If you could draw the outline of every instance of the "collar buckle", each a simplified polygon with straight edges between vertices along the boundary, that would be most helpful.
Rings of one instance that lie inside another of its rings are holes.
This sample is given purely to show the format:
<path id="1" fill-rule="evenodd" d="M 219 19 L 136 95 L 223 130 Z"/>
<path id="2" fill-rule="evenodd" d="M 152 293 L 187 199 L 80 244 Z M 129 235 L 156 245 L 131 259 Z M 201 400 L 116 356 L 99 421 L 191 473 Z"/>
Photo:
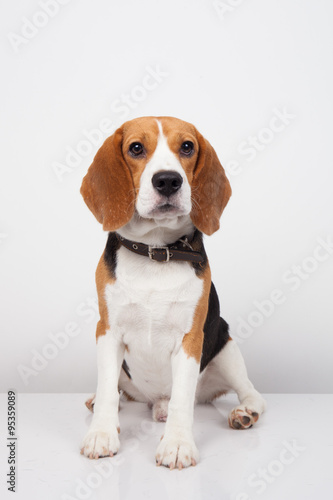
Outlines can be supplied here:
<path id="1" fill-rule="evenodd" d="M 150 259 L 155 261 L 162 262 L 169 262 L 170 258 L 170 250 L 168 246 L 156 246 L 154 245 L 150 246 L 149 244 L 148 249 L 148 254 Z M 161 251 L 166 253 L 166 257 L 163 261 L 159 258 L 154 258 L 154 256 L 160 255 L 158 256 L 163 257 L 163 253 L 158 252 Z"/>

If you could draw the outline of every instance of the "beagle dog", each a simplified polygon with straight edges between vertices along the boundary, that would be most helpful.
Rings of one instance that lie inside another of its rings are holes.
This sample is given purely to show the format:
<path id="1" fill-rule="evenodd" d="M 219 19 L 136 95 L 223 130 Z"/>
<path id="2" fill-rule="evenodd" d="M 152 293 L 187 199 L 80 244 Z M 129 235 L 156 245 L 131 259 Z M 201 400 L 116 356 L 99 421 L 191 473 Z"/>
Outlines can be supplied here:
<path id="1" fill-rule="evenodd" d="M 119 429 L 118 410 L 120 392 L 130 400 L 148 403 L 153 411 L 153 419 L 167 422 L 155 456 L 157 465 L 180 469 L 196 464 L 199 456 L 192 432 L 194 403 L 209 402 L 230 390 L 237 392 L 240 403 L 229 415 L 229 424 L 234 429 L 247 429 L 255 423 L 265 408 L 265 401 L 249 381 L 244 361 L 236 343 L 230 338 L 227 323 L 220 317 L 219 304 L 203 242 L 203 234 L 210 235 L 219 228 L 219 219 L 231 195 L 230 184 L 213 148 L 192 124 L 170 117 L 141 117 L 127 122 L 105 141 L 97 153 L 82 183 L 81 192 L 85 202 L 108 235 L 106 246 L 97 268 L 96 275 L 100 317 L 96 330 L 98 373 L 97 394 L 85 404 L 94 411 L 91 424 L 82 444 L 81 453 L 90 458 L 116 455 L 119 448 Z"/>

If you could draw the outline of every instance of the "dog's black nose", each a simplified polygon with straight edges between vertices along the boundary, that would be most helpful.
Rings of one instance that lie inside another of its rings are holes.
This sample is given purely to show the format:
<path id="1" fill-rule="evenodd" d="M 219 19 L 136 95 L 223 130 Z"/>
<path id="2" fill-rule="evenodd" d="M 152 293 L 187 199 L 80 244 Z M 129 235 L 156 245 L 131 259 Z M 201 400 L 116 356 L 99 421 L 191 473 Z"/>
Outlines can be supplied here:
<path id="1" fill-rule="evenodd" d="M 155 189 L 162 195 L 168 197 L 170 196 L 179 190 L 183 182 L 182 176 L 178 173 L 174 171 L 162 171 L 155 174 L 152 178 L 152 183 Z"/>

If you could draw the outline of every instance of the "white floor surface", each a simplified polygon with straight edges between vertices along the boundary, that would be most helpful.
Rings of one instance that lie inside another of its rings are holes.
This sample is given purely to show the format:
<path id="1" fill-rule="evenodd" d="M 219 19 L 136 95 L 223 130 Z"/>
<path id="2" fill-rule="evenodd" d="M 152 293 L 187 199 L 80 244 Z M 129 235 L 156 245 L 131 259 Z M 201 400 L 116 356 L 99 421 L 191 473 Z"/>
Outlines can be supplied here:
<path id="1" fill-rule="evenodd" d="M 333 500 L 333 395 L 266 395 L 267 411 L 252 429 L 239 431 L 228 428 L 227 417 L 237 400 L 235 394 L 220 398 L 211 405 L 200 405 L 195 408 L 194 435 L 201 456 L 197 466 L 179 471 L 155 466 L 155 451 L 165 424 L 152 422 L 151 412 L 145 404 L 124 402 L 120 410 L 121 448 L 116 457 L 91 461 L 79 454 L 80 442 L 93 416 L 84 405 L 86 394 L 17 394 L 16 493 L 7 490 L 6 475 L 9 470 L 7 441 L 7 394 L 1 394 L 0 402 L 1 430 L 0 460 L 1 468 L 0 498 L 20 500 L 127 499 L 190 500 L 256 500 Z"/>

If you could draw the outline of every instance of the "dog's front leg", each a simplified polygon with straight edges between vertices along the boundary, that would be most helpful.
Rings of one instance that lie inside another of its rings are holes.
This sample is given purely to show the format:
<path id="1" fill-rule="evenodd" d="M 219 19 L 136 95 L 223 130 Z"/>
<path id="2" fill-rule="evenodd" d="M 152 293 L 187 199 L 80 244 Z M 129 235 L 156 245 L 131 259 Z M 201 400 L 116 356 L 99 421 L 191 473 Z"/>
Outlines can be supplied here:
<path id="1" fill-rule="evenodd" d="M 168 466 L 171 470 L 175 467 L 181 468 L 196 464 L 199 458 L 199 454 L 194 442 L 192 430 L 193 422 L 193 414 L 194 402 L 200 363 L 193 357 L 188 355 L 182 345 L 177 354 L 172 356 L 172 373 L 173 381 L 171 397 L 168 408 L 168 415 L 164 434 L 157 449 L 156 456 L 156 464 Z"/>
<path id="2" fill-rule="evenodd" d="M 118 434 L 120 431 L 119 427 L 118 412 L 119 400 L 118 383 L 120 371 L 124 355 L 124 345 L 120 337 L 108 329 L 105 334 L 98 337 L 97 344 L 98 382 L 92 422 L 82 444 L 82 453 L 90 458 L 97 458 L 105 456 L 112 456 L 117 453 L 119 446 L 119 439 Z"/>

